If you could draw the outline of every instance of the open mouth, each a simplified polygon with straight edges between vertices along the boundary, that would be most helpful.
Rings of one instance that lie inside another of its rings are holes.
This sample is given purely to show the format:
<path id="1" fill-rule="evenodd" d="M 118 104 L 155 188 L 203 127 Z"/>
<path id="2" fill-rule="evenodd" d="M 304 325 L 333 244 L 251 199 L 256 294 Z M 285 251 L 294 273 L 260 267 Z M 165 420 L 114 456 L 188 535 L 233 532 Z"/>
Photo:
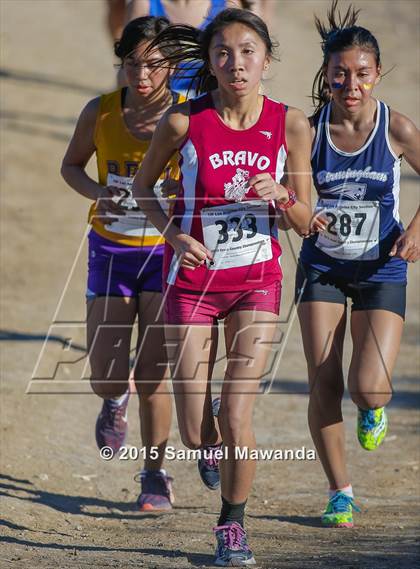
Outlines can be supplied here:
<path id="1" fill-rule="evenodd" d="M 246 85 L 247 81 L 243 79 L 235 79 L 235 80 L 230 82 L 230 85 L 234 87 L 235 88 L 242 88 Z"/>

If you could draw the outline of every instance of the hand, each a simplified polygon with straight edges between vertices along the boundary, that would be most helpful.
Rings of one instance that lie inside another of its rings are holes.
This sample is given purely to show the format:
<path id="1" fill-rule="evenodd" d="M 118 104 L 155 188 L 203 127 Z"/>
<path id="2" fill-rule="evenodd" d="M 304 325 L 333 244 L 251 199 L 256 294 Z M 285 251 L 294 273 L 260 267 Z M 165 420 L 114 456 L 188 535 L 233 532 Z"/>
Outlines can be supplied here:
<path id="1" fill-rule="evenodd" d="M 312 217 L 309 229 L 302 237 L 306 238 L 310 237 L 316 233 L 321 232 L 326 230 L 328 223 L 329 223 L 322 210 L 314 212 L 313 217 Z"/>
<path id="2" fill-rule="evenodd" d="M 162 182 L 161 189 L 161 194 L 162 198 L 167 199 L 169 202 L 175 200 L 179 193 L 180 186 L 179 181 L 171 178 L 167 178 Z"/>
<path id="3" fill-rule="evenodd" d="M 127 213 L 127 209 L 122 207 L 119 202 L 129 196 L 129 194 L 123 190 L 112 186 L 103 188 L 103 192 L 97 200 L 96 205 L 96 215 L 99 217 L 106 217 L 110 221 L 114 221 L 119 216 L 125 215 Z M 113 220 L 111 216 L 115 216 Z"/>
<path id="4" fill-rule="evenodd" d="M 399 236 L 395 242 L 389 254 L 391 257 L 396 256 L 411 263 L 416 262 L 420 257 L 420 237 L 418 228 L 412 227 L 409 226 L 406 231 Z"/>
<path id="5" fill-rule="evenodd" d="M 195 268 L 204 264 L 207 259 L 212 260 L 213 256 L 209 250 L 197 240 L 188 235 L 182 233 L 177 235 L 171 243 L 178 258 L 181 259 L 181 267 L 194 270 Z"/>
<path id="6" fill-rule="evenodd" d="M 287 189 L 280 184 L 277 184 L 270 173 L 262 173 L 254 176 L 249 180 L 249 184 L 263 201 L 281 201 L 285 203 L 289 202 L 289 194 Z"/>

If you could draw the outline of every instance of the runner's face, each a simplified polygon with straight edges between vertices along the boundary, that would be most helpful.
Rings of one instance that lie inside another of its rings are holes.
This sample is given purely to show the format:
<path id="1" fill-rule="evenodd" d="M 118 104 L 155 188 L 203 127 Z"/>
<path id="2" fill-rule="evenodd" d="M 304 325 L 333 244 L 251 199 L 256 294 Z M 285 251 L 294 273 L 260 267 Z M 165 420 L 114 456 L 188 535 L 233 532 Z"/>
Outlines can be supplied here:
<path id="1" fill-rule="evenodd" d="M 375 57 L 373 53 L 357 47 L 331 54 L 325 72 L 325 76 L 330 87 L 333 99 L 337 105 L 348 113 L 354 113 L 360 111 L 369 101 L 374 87 L 379 81 L 380 71 L 380 67 L 377 66 Z"/>
<path id="2" fill-rule="evenodd" d="M 144 55 L 150 43 L 145 41 L 136 48 L 133 53 L 126 57 L 123 62 L 123 66 L 129 87 L 137 93 L 145 98 L 149 98 L 153 94 L 166 90 L 169 73 L 169 69 L 156 66 L 156 62 L 160 60 L 162 56 L 158 50 L 152 50 L 154 52 Z"/>
<path id="3" fill-rule="evenodd" d="M 247 94 L 259 87 L 264 70 L 268 68 L 270 60 L 264 43 L 257 33 L 245 25 L 238 23 L 233 23 L 214 35 L 211 41 L 209 50 L 210 68 L 218 81 L 219 87 L 239 97 Z"/>

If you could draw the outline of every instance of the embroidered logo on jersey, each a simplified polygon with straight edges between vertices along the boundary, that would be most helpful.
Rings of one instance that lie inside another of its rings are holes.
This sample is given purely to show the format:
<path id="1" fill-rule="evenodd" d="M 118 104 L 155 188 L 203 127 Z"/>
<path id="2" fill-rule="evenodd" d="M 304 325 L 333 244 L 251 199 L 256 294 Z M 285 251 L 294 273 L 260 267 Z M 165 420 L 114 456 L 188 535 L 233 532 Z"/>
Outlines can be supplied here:
<path id="1" fill-rule="evenodd" d="M 317 180 L 319 184 L 342 180 L 347 180 L 352 177 L 357 182 L 363 178 L 382 182 L 386 182 L 388 178 L 387 173 L 381 172 L 373 171 L 371 166 L 367 166 L 364 170 L 353 170 L 349 168 L 347 170 L 335 172 L 331 172 L 323 170 L 317 174 Z"/>
<path id="2" fill-rule="evenodd" d="M 221 154 L 217 153 L 210 155 L 209 158 L 213 168 L 216 169 L 224 165 L 239 166 L 241 165 L 250 167 L 255 166 L 261 171 L 266 170 L 270 165 L 270 159 L 266 156 L 256 152 L 246 151 L 239 151 L 235 153 L 229 150 L 227 151 L 223 151 Z"/>
<path id="3" fill-rule="evenodd" d="M 270 131 L 266 131 L 260 130 L 259 133 L 264 135 L 268 140 L 271 140 L 272 136 L 272 132 Z"/>
<path id="4" fill-rule="evenodd" d="M 244 197 L 250 188 L 248 181 L 250 173 L 246 170 L 240 169 L 242 168 L 237 168 L 236 173 L 233 177 L 232 181 L 224 184 L 225 196 L 226 199 L 238 202 L 242 201 Z"/>
<path id="5" fill-rule="evenodd" d="M 325 188 L 320 190 L 320 194 L 326 194 L 339 197 L 340 198 L 345 197 L 354 200 L 363 200 L 366 194 L 367 188 L 367 184 L 347 183 L 342 184 L 331 188 Z"/>

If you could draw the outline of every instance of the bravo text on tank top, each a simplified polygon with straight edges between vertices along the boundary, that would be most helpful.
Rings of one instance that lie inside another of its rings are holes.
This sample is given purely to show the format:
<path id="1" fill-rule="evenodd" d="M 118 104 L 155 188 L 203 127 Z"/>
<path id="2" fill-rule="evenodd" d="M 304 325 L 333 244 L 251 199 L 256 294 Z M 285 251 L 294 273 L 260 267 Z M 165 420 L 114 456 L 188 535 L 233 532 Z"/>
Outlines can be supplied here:
<path id="1" fill-rule="evenodd" d="M 168 283 L 194 290 L 222 291 L 251 289 L 281 279 L 280 257 L 281 249 L 278 241 L 273 204 L 261 201 L 249 184 L 249 179 L 261 172 L 269 172 L 278 183 L 282 179 L 287 153 L 285 136 L 285 117 L 287 109 L 284 105 L 265 97 L 259 120 L 249 129 L 237 131 L 225 125 L 215 110 L 211 95 L 206 94 L 190 101 L 190 121 L 188 135 L 180 150 L 181 192 L 175 207 L 175 220 L 183 232 L 190 235 L 205 245 L 213 253 L 213 261 L 193 271 L 181 268 L 171 247 L 167 245 L 166 279 Z"/>

